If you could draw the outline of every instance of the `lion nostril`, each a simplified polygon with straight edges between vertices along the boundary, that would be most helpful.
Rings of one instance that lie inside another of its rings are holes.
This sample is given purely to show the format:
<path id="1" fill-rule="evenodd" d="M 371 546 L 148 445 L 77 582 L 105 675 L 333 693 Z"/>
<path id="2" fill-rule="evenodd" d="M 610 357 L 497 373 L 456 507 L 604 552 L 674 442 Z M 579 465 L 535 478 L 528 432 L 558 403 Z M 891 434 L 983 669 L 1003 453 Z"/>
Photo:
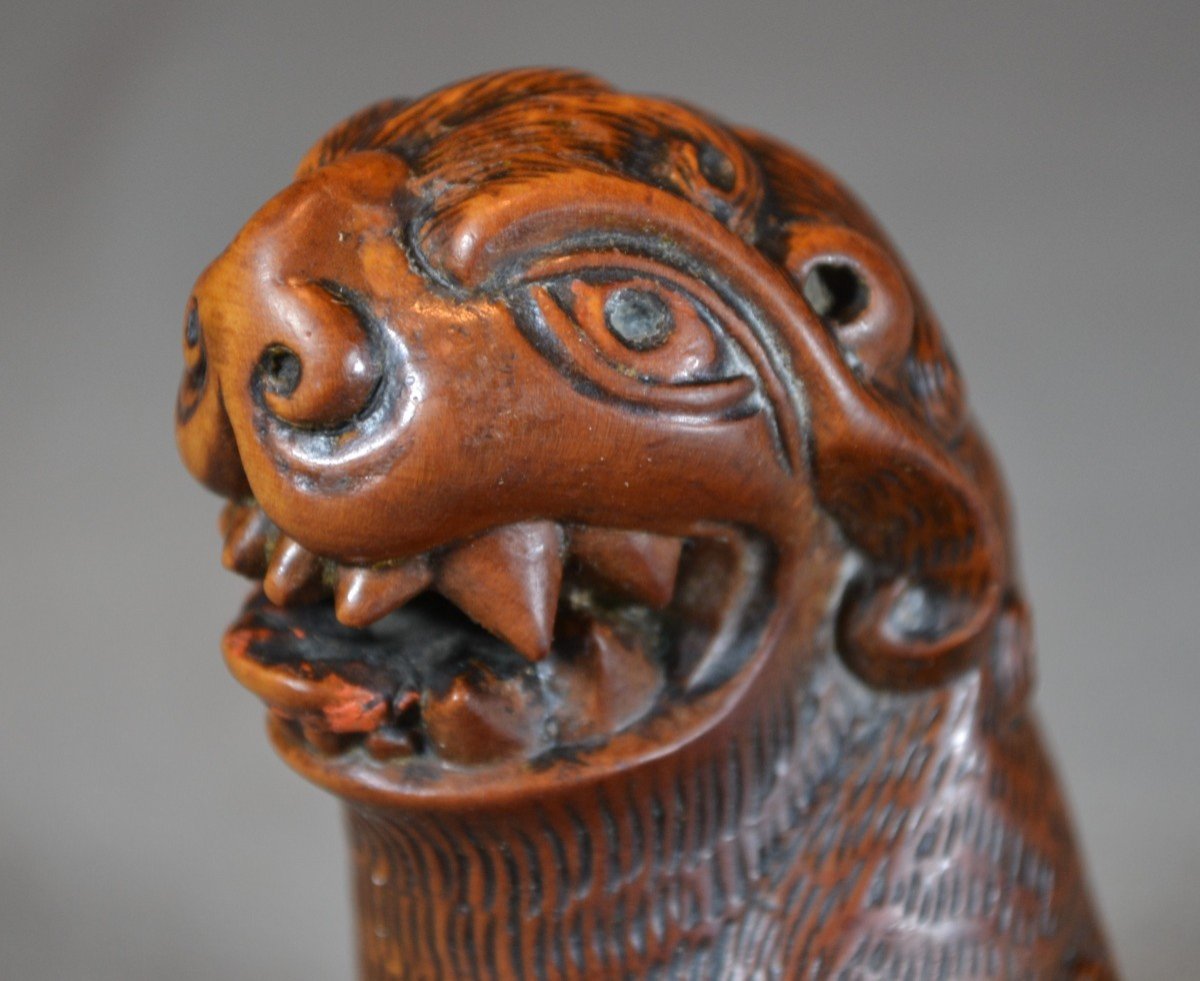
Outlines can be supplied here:
<path id="1" fill-rule="evenodd" d="M 198 314 L 198 310 L 193 300 L 185 326 L 185 343 L 190 348 L 196 347 L 199 343 L 201 338 L 201 331 Z"/>
<path id="2" fill-rule="evenodd" d="M 184 321 L 184 359 L 185 369 L 180 395 L 180 407 L 186 416 L 191 414 L 187 406 L 193 406 L 205 385 L 207 378 L 207 360 L 203 336 L 198 314 L 196 299 L 193 297 L 189 304 Z"/>
<path id="3" fill-rule="evenodd" d="M 202 352 L 198 361 L 188 372 L 188 379 L 189 383 L 193 389 L 198 389 L 202 388 L 206 380 L 207 374 L 207 361 Z"/>
<path id="4" fill-rule="evenodd" d="M 297 388 L 301 375 L 301 361 L 295 353 L 283 345 L 273 345 L 264 351 L 260 363 L 266 387 L 271 393 L 281 396 L 291 395 Z"/>

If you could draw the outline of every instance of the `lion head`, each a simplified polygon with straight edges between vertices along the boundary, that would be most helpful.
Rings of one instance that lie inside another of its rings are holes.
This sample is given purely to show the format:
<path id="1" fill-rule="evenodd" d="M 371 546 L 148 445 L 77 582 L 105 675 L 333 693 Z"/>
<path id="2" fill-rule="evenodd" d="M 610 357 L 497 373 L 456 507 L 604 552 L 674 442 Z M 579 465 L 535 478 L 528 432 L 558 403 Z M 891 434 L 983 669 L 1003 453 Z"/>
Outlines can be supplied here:
<path id="1" fill-rule="evenodd" d="M 872 687 L 925 687 L 973 665 L 1011 591 L 1003 499 L 987 452 L 967 417 L 959 376 L 932 314 L 895 252 L 854 197 L 816 165 L 793 150 L 674 102 L 619 93 L 593 77 L 562 71 L 513 71 L 472 80 L 414 101 L 391 100 L 364 111 L 330 133 L 305 156 L 292 183 L 267 203 L 199 278 L 187 309 L 176 434 L 188 469 L 230 502 L 223 516 L 225 564 L 263 583 L 225 647 L 233 670 L 328 759 L 359 751 L 400 761 L 397 786 L 572 757 L 615 767 L 695 737 L 757 691 L 802 686 L 814 647 L 800 638 L 826 630 L 828 648 Z"/>

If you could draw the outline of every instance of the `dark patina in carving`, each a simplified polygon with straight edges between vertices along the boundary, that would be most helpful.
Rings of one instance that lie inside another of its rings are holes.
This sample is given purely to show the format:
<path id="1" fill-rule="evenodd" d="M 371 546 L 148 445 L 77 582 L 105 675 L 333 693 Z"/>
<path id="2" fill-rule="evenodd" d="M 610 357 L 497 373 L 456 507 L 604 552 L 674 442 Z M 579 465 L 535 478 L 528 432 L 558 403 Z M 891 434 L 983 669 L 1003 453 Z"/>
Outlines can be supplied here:
<path id="1" fill-rule="evenodd" d="M 269 703 L 275 743 L 292 766 L 350 800 L 365 977 L 1111 977 L 1063 806 L 1028 710 L 1029 635 L 1011 554 L 1003 491 L 932 313 L 889 243 L 844 187 L 795 151 L 672 102 L 623 94 L 576 72 L 522 71 L 486 76 L 410 102 L 384 102 L 345 122 L 307 154 L 293 183 L 264 207 L 198 281 L 186 318 L 177 435 L 188 468 L 230 502 L 223 515 L 225 564 L 263 582 L 224 644 L 233 673 Z"/>

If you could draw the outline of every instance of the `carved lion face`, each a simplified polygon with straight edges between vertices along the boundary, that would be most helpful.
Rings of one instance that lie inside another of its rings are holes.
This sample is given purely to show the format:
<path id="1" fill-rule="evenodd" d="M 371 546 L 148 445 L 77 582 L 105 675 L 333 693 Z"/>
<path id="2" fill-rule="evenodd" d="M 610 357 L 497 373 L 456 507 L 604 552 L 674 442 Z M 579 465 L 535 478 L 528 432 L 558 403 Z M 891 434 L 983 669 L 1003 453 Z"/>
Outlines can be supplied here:
<path id="1" fill-rule="evenodd" d="M 201 482 L 230 499 L 223 518 L 225 564 L 264 583 L 225 645 L 233 670 L 272 705 L 288 732 L 331 757 L 407 758 L 411 780 L 485 764 L 500 768 L 635 738 L 644 753 L 714 720 L 762 664 L 821 619 L 836 626 L 837 649 L 872 683 L 926 683 L 966 664 L 995 612 L 1006 575 L 999 498 L 984 450 L 966 424 L 956 375 L 929 314 L 868 217 L 830 177 L 791 151 L 672 103 L 619 94 L 585 75 L 518 71 L 482 78 L 418 100 L 374 106 L 329 134 L 304 160 L 295 182 L 266 204 L 198 281 L 187 309 L 177 432 L 184 461 Z"/>

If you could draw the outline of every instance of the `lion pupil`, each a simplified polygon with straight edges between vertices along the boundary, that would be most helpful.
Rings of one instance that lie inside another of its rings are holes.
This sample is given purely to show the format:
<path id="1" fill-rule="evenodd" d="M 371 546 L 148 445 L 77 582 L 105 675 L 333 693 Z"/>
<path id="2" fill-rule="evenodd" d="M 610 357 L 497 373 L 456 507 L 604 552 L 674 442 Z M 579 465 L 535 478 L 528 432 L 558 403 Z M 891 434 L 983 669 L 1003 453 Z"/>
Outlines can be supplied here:
<path id="1" fill-rule="evenodd" d="M 637 351 L 647 351 L 661 346 L 669 337 L 674 329 L 674 321 L 671 311 L 662 298 L 652 292 L 625 287 L 611 295 L 605 305 L 605 319 L 609 330 L 627 347 Z"/>

